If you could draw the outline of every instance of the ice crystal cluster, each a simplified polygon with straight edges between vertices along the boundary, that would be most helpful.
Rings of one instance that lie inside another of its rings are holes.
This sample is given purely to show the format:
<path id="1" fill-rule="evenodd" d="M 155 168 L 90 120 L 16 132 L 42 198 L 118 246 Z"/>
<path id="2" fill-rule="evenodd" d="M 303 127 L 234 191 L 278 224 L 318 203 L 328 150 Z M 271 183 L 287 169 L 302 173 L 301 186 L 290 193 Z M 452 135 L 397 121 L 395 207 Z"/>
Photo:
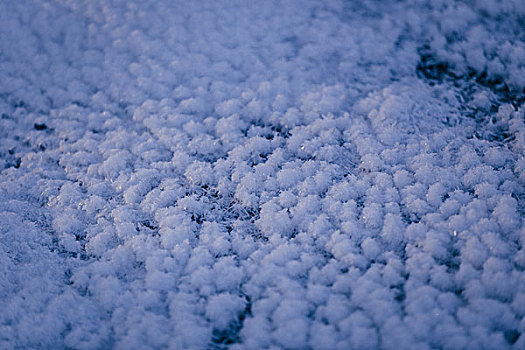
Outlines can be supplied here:
<path id="1" fill-rule="evenodd" d="M 128 1 L 4 0 L 0 4 L 0 348 L 151 349 L 525 349 L 525 2 L 520 0 L 296 1 Z"/>

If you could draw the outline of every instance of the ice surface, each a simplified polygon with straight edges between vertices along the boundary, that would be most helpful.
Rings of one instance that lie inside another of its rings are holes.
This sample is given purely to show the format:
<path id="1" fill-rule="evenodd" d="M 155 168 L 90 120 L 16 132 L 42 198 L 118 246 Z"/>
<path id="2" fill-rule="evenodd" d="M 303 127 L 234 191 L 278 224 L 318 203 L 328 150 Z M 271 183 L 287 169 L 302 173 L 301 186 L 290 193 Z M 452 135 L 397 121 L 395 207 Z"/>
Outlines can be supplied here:
<path id="1" fill-rule="evenodd" d="M 41 1 L 0 1 L 0 348 L 237 349 L 525 349 L 525 53 L 525 3 L 519 0 L 447 1 Z"/>

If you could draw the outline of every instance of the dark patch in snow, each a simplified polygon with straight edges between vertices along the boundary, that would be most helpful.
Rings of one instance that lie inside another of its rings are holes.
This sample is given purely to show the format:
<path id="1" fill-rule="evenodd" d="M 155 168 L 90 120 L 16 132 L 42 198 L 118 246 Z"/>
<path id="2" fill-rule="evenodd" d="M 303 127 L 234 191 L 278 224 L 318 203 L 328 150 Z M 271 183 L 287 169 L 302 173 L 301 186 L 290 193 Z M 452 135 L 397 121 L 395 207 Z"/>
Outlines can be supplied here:
<path id="1" fill-rule="evenodd" d="M 251 299 L 247 294 L 244 297 L 246 301 L 245 307 L 243 311 L 237 315 L 237 319 L 231 322 L 226 329 L 221 330 L 217 329 L 213 329 L 211 343 L 209 347 L 210 350 L 224 350 L 228 348 L 228 346 L 240 342 L 241 340 L 239 333 L 243 329 L 244 320 L 248 317 L 252 315 L 251 306 L 252 306 Z"/>
<path id="2" fill-rule="evenodd" d="M 519 338 L 521 334 L 519 331 L 515 330 L 507 330 L 503 332 L 505 339 L 509 344 L 514 344 Z"/>
<path id="3" fill-rule="evenodd" d="M 452 67 L 449 63 L 439 59 L 432 53 L 432 48 L 428 45 L 424 45 L 417 50 L 420 56 L 420 60 L 416 67 L 416 75 L 431 86 L 434 86 L 436 83 L 449 82 L 455 86 L 463 89 L 467 96 L 463 96 L 468 100 L 472 98 L 471 94 L 473 90 L 472 85 L 478 85 L 487 88 L 499 98 L 492 107 L 492 112 L 496 112 L 499 106 L 504 103 L 511 103 L 516 110 L 525 103 L 525 89 L 513 89 L 506 83 L 502 77 L 489 77 L 486 71 L 479 72 L 470 67 L 467 75 L 459 75 L 454 72 Z"/>
<path id="4" fill-rule="evenodd" d="M 34 127 L 34 129 L 39 131 L 46 130 L 48 128 L 46 124 L 42 123 L 35 123 L 33 127 Z"/>
<path id="5" fill-rule="evenodd" d="M 430 52 L 430 47 L 427 45 L 425 45 L 418 50 L 420 57 L 420 61 L 416 67 L 416 73 L 418 77 L 425 80 L 432 86 L 437 82 L 441 82 L 445 79 L 452 74 L 448 63 L 441 61 L 435 58 Z"/>

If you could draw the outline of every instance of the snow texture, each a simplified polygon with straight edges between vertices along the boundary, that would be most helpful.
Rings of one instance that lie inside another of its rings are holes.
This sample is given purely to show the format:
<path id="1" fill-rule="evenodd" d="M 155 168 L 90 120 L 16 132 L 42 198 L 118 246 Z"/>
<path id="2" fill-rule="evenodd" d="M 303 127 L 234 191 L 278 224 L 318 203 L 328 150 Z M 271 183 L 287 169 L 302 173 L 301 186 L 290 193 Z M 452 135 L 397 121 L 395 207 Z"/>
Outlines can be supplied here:
<path id="1" fill-rule="evenodd" d="M 0 0 L 0 318 L 0 348 L 97 349 L 525 349 L 525 4 L 522 0 L 296 1 L 128 1 Z"/>

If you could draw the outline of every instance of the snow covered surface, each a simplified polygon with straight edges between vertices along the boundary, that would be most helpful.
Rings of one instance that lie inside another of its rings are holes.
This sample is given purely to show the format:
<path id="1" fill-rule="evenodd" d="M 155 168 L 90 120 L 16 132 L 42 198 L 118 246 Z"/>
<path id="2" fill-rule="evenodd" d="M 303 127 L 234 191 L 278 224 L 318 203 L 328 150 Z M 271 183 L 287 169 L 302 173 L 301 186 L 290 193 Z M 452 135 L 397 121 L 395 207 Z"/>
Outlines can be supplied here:
<path id="1" fill-rule="evenodd" d="M 439 1 L 125 1 L 4 0 L 0 4 L 0 348 L 235 349 L 525 349 L 525 134 L 524 99 L 525 77 L 525 2 L 519 0 Z"/>

